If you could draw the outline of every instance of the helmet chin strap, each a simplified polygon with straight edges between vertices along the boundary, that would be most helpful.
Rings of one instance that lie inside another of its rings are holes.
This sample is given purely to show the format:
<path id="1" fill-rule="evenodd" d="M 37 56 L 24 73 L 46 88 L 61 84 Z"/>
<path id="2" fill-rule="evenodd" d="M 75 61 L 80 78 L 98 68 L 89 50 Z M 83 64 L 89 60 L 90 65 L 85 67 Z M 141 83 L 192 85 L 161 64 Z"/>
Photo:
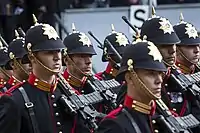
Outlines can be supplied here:
<path id="1" fill-rule="evenodd" d="M 134 86 L 135 84 L 137 89 L 142 89 L 146 95 L 148 95 L 151 100 L 154 100 L 162 98 L 160 97 L 162 96 L 157 96 L 153 94 L 149 88 L 144 84 L 138 76 L 136 72 L 133 70 L 130 71 L 132 75 L 131 79 L 134 84 Z"/>
<path id="2" fill-rule="evenodd" d="M 0 71 L 7 77 L 8 80 L 10 77 L 10 75 L 6 72 L 4 68 L 0 67 Z"/>
<path id="3" fill-rule="evenodd" d="M 35 54 L 31 54 L 31 57 L 32 55 L 34 59 L 44 68 L 50 72 L 57 73 L 59 73 L 61 70 L 61 66 L 59 70 L 53 70 L 49 68 L 49 67 L 45 65 L 38 59 L 33 55 Z"/>
<path id="4" fill-rule="evenodd" d="M 185 59 L 190 63 L 194 65 L 197 65 L 195 64 L 189 60 L 179 48 L 177 48 L 178 51 L 184 59 Z"/>
<path id="5" fill-rule="evenodd" d="M 30 73 L 26 71 L 20 62 L 17 61 L 15 57 L 13 61 L 15 62 L 13 63 L 17 65 L 15 66 L 18 66 L 26 75 L 27 73 L 27 77 L 29 74 Z"/>
<path id="6" fill-rule="evenodd" d="M 67 62 L 68 60 L 71 64 L 72 62 L 72 64 L 75 68 L 76 69 L 84 76 L 90 76 L 92 74 L 90 73 L 91 74 L 86 74 L 79 68 L 77 66 L 74 62 L 69 56 L 70 55 L 65 55 L 66 59 L 67 57 Z"/>
<path id="7" fill-rule="evenodd" d="M 108 61 L 111 62 L 112 65 L 114 64 L 115 65 L 118 67 L 118 66 L 121 67 L 115 62 L 117 61 L 115 61 L 109 56 L 107 56 Z M 112 67 L 113 67 L 114 66 L 112 66 Z"/>
<path id="8" fill-rule="evenodd" d="M 175 63 L 171 65 L 165 61 L 163 59 L 163 62 L 166 66 L 171 67 L 175 65 Z"/>

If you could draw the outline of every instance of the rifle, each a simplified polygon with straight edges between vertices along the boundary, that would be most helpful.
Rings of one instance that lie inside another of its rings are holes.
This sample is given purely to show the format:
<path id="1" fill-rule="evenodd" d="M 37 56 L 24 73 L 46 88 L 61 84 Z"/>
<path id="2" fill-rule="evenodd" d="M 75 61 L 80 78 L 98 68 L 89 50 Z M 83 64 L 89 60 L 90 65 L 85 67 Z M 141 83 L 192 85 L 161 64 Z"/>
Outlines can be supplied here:
<path id="1" fill-rule="evenodd" d="M 106 80 L 101 80 L 101 81 L 97 79 L 97 78 L 92 75 L 89 75 L 87 76 L 88 78 L 86 82 L 90 85 L 94 92 L 98 92 L 100 94 L 103 99 L 103 101 L 107 106 L 113 108 L 111 109 L 115 109 L 117 106 L 116 102 L 117 94 L 114 93 L 113 90 L 114 89 L 121 86 L 122 85 L 115 80 L 116 79 Z"/>
<path id="2" fill-rule="evenodd" d="M 173 133 L 192 133 L 191 129 L 196 127 L 199 126 L 200 122 L 191 114 L 187 115 L 188 116 L 178 117 L 174 117 L 168 108 L 165 104 L 161 99 L 157 100 L 156 99 L 157 106 L 157 110 L 160 115 L 156 116 L 155 119 L 161 127 L 160 128 L 166 129 L 168 132 Z"/>
<path id="3" fill-rule="evenodd" d="M 87 83 L 91 86 L 93 90 L 99 92 L 103 98 L 106 105 L 107 105 L 113 109 L 115 109 L 117 106 L 116 102 L 117 94 L 114 93 L 113 90 L 114 89 L 121 86 L 115 79 L 108 80 L 104 80 L 100 81 L 98 79 L 91 75 L 87 75 L 88 78 Z M 120 60 L 123 58 L 121 56 L 117 51 L 112 45 L 108 39 L 106 39 L 106 43 L 108 44 L 111 49 L 115 54 L 119 61 Z M 100 39 L 97 39 L 91 31 L 87 32 L 99 43 L 98 47 L 101 49 L 103 49 L 103 44 L 98 40 Z M 119 69 L 119 66 L 110 58 L 109 58 L 111 62 L 113 62 L 114 65 L 115 63 L 115 67 Z"/>
<path id="4" fill-rule="evenodd" d="M 85 95 L 77 95 L 70 85 L 67 83 L 63 76 L 59 73 L 58 75 L 59 79 L 58 85 L 61 90 L 63 94 L 63 95 L 60 96 L 59 102 L 64 109 L 64 111 L 68 114 L 72 115 L 76 115 L 76 114 L 80 115 L 90 130 L 91 129 L 97 129 L 98 127 L 96 123 L 96 118 L 101 118 L 105 116 L 104 114 L 98 112 L 93 108 L 92 104 L 98 103 L 102 101 L 103 100 L 100 95 L 99 93 L 92 93 Z"/>
<path id="5" fill-rule="evenodd" d="M 177 72 L 177 70 L 173 68 L 172 67 L 172 72 L 170 78 L 168 79 L 175 83 L 178 87 L 176 88 L 179 88 L 172 91 L 181 91 L 183 92 L 188 91 L 192 93 L 192 95 L 194 95 L 198 101 L 199 99 L 200 101 L 200 83 L 199 85 L 200 81 L 200 72 L 199 72 L 192 74 L 185 74 Z"/>

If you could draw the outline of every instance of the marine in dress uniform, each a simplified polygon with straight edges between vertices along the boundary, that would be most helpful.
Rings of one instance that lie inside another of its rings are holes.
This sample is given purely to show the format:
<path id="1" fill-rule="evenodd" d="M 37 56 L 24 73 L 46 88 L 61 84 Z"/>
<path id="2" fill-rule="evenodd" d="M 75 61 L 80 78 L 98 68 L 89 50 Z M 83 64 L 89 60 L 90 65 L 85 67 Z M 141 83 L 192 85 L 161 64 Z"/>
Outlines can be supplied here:
<path id="1" fill-rule="evenodd" d="M 97 133 L 149 133 L 153 132 L 151 119 L 151 115 L 153 115 L 155 110 L 155 104 L 153 100 L 161 98 L 161 92 L 162 76 L 163 72 L 167 70 L 163 62 L 162 61 L 162 57 L 159 51 L 155 45 L 151 42 L 147 41 L 139 41 L 134 43 L 134 44 L 127 47 L 122 57 L 121 66 L 119 70 L 119 75 L 124 77 L 127 83 L 127 93 L 125 97 L 124 104 L 117 109 L 113 111 L 100 123 Z M 151 83 L 147 82 L 146 78 L 152 79 Z M 143 71 L 147 74 L 142 75 Z"/>
<path id="2" fill-rule="evenodd" d="M 64 43 L 67 49 L 66 53 L 68 53 L 63 56 L 63 59 L 67 68 L 64 72 L 63 76 L 74 89 L 80 93 L 78 94 L 87 94 L 92 93 L 96 91 L 94 85 L 91 85 L 93 81 L 91 81 L 90 77 L 92 77 L 92 80 L 95 79 L 93 80 L 99 81 L 99 78 L 95 77 L 92 73 L 92 56 L 97 54 L 96 53 L 90 40 L 86 34 L 82 32 L 76 30 L 74 25 L 73 23 L 73 28 L 72 26 L 73 31 L 71 34 L 64 39 Z M 102 98 L 102 100 L 92 106 L 99 112 L 106 113 L 110 111 L 112 107 L 110 105 L 110 100 L 108 103 L 104 98 L 104 97 L 98 98 L 95 96 L 96 99 L 100 99 Z M 113 93 L 114 94 L 113 99 L 117 95 Z"/>
<path id="3" fill-rule="evenodd" d="M 147 39 L 151 41 L 157 46 L 163 57 L 164 62 L 165 64 L 168 68 L 168 70 L 164 79 L 162 90 L 162 99 L 172 112 L 173 112 L 177 115 L 183 116 L 188 114 L 190 113 L 190 109 L 189 104 L 187 101 L 187 97 L 185 96 L 186 94 L 182 92 L 180 87 L 175 85 L 173 81 L 171 79 L 171 74 L 175 74 L 178 70 L 176 66 L 175 67 L 176 57 L 176 45 L 181 42 L 177 35 L 168 19 L 155 15 L 154 9 L 153 11 L 152 16 L 151 18 L 144 22 L 141 28 L 141 36 L 147 35 Z M 153 35 L 151 31 L 155 31 Z"/>
<path id="4" fill-rule="evenodd" d="M 183 15 L 181 13 L 180 17 L 181 19 L 179 23 L 175 25 L 174 24 L 174 29 L 181 41 L 177 46 L 177 57 L 176 64 L 178 68 L 182 73 L 187 74 L 191 74 L 195 72 L 195 68 L 197 72 L 199 71 L 197 64 L 199 60 L 200 56 L 200 51 L 199 47 L 200 43 L 200 38 L 198 37 L 198 33 L 195 27 L 195 26 L 190 23 L 184 21 L 183 19 Z"/>
<path id="5" fill-rule="evenodd" d="M 177 55 L 176 66 L 178 67 L 179 73 L 187 74 L 191 74 L 195 72 L 198 72 L 199 70 L 197 63 L 198 63 L 200 56 L 200 50 L 199 46 L 200 42 L 200 38 L 198 36 L 195 26 L 190 23 L 184 21 L 184 19 L 182 13 L 181 13 L 180 17 L 180 21 L 178 24 L 174 25 L 174 29 L 181 41 L 178 45 L 177 43 Z M 191 113 L 195 116 L 200 120 L 200 113 L 199 109 L 200 105 L 198 100 L 196 99 L 194 95 L 193 95 L 189 92 L 187 92 L 187 100 L 189 101 L 190 105 L 189 104 L 190 109 L 190 113 Z"/>
<path id="6" fill-rule="evenodd" d="M 120 63 L 120 60 L 116 58 L 116 56 L 114 52 L 107 43 L 106 40 L 107 38 L 109 42 L 110 42 L 120 55 L 122 55 L 124 51 L 124 50 L 130 43 L 128 39 L 125 34 L 120 32 L 116 32 L 113 25 L 112 26 L 112 32 L 107 36 L 106 37 L 104 41 L 103 49 L 102 60 L 104 62 L 108 62 L 107 66 L 105 71 L 101 72 L 96 74 L 96 76 L 100 77 L 100 79 L 107 80 L 111 79 L 116 78 L 116 76 L 118 72 L 120 66 L 117 64 Z M 123 78 L 122 80 L 118 82 L 121 82 L 122 84 Z"/>
<path id="7" fill-rule="evenodd" d="M 12 112 L 9 112 L 10 108 L 1 108 L 0 112 L 3 112 L 2 117 L 0 120 L 0 126 L 4 125 L 9 121 L 9 124 L 15 124 L 15 127 L 0 127 L 0 129 L 4 129 L 1 133 L 51 133 L 87 133 L 89 132 L 85 125 L 80 123 L 81 121 L 78 116 L 68 115 L 64 110 L 61 105 L 59 101 L 62 93 L 60 88 L 56 85 L 60 83 L 56 76 L 60 71 L 62 64 L 61 54 L 61 50 L 65 48 L 65 47 L 54 28 L 47 24 L 39 24 L 37 23 L 29 29 L 26 34 L 25 41 L 25 47 L 28 52 L 27 61 L 30 61 L 32 65 L 32 74 L 30 74 L 28 80 L 9 89 L 6 93 L 11 95 L 10 98 L 15 105 L 17 105 L 15 110 L 14 108 Z M 8 116 L 19 110 L 20 115 L 17 117 L 18 121 L 17 122 L 8 120 L 4 115 Z M 1 105 L 3 101 L 0 100 Z"/>
<path id="8" fill-rule="evenodd" d="M 2 89 L 5 85 L 6 83 L 9 79 L 12 74 L 12 70 L 6 70 L 5 67 L 6 64 L 9 60 L 8 50 L 7 47 L 0 46 L 0 91 L 2 91 Z"/>
<path id="9" fill-rule="evenodd" d="M 9 42 L 8 51 L 9 60 L 7 60 L 5 67 L 6 70 L 12 70 L 13 72 L 9 79 L 3 88 L 2 88 L 4 92 L 8 90 L 11 87 L 28 79 L 29 72 L 31 71 L 30 63 L 23 60 L 23 58 L 26 54 L 27 56 L 27 52 L 24 47 L 25 41 L 25 40 L 23 37 L 19 37 L 19 35 L 17 31 L 15 29 L 16 37 L 10 44 Z"/>
<path id="10" fill-rule="evenodd" d="M 67 68 L 66 69 L 64 72 L 64 75 L 63 75 L 65 78 L 73 88 L 79 91 L 79 93 L 81 93 L 85 94 L 93 92 L 93 91 L 87 83 L 86 85 L 87 76 L 86 78 L 85 74 L 91 74 L 92 68 L 92 56 L 95 55 L 96 55 L 96 53 L 90 40 L 86 34 L 82 32 L 76 31 L 74 24 L 71 25 L 73 25 L 72 28 L 73 31 L 69 36 L 65 37 L 64 42 L 65 47 L 66 45 L 67 51 L 67 56 L 64 56 L 63 59 Z"/>
<path id="11" fill-rule="evenodd" d="M 179 38 L 178 37 L 174 31 L 173 27 L 169 21 L 168 19 L 155 15 L 155 11 L 153 7 L 152 9 L 152 17 L 151 17 L 144 22 L 141 28 L 141 36 L 147 36 L 147 40 L 151 41 L 152 42 L 157 46 L 163 57 L 163 61 L 168 69 L 168 71 L 166 75 L 170 75 L 170 71 L 171 67 L 175 64 L 176 50 L 176 44 L 180 42 Z M 123 99 L 126 89 L 124 89 L 120 91 L 118 95 L 118 102 L 121 103 L 123 102 Z M 168 84 L 167 77 L 164 81 L 164 84 Z M 167 94 L 163 88 L 162 93 Z M 170 109 L 172 109 L 171 107 Z M 155 32 L 152 32 L 153 31 Z"/>

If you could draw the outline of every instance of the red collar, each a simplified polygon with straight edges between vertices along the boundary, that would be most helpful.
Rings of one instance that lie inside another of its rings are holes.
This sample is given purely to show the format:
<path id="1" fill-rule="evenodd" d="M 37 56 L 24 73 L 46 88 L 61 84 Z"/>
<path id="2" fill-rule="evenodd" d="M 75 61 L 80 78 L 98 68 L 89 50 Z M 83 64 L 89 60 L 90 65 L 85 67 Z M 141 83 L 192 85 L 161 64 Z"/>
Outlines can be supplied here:
<path id="1" fill-rule="evenodd" d="M 124 106 L 125 106 L 131 109 L 132 107 L 132 109 L 142 113 L 150 115 L 154 115 L 155 114 L 156 106 L 155 102 L 153 100 L 152 105 L 147 105 L 143 103 L 139 102 L 135 100 L 132 100 L 134 99 L 129 96 L 127 94 L 124 101 Z"/>
<path id="2" fill-rule="evenodd" d="M 16 85 L 17 84 L 22 82 L 20 81 L 13 76 L 11 76 L 7 83 L 11 85 L 12 86 Z"/>
<path id="3" fill-rule="evenodd" d="M 6 81 L 2 78 L 0 78 L 0 86 L 4 86 L 6 83 Z"/>
<path id="4" fill-rule="evenodd" d="M 55 83 L 53 84 L 49 84 L 45 82 L 40 80 L 39 80 L 32 72 L 29 76 L 28 82 L 32 85 L 39 89 L 43 91 L 52 92 L 54 92 L 57 86 L 58 81 L 57 77 Z"/>
<path id="5" fill-rule="evenodd" d="M 185 74 L 190 74 L 194 73 L 195 69 L 195 65 L 192 65 L 192 67 L 189 67 L 178 61 L 176 61 L 176 65 L 181 72 Z"/>
<path id="6" fill-rule="evenodd" d="M 118 72 L 118 69 L 117 69 L 111 66 L 113 65 L 110 63 L 109 62 L 105 71 L 106 73 L 112 75 L 113 77 L 117 77 L 116 76 Z"/>
<path id="7" fill-rule="evenodd" d="M 66 68 L 66 70 L 64 72 L 63 76 L 70 85 L 77 87 L 83 87 L 87 79 L 88 78 L 84 76 L 82 79 L 83 80 L 80 80 L 68 72 Z"/>

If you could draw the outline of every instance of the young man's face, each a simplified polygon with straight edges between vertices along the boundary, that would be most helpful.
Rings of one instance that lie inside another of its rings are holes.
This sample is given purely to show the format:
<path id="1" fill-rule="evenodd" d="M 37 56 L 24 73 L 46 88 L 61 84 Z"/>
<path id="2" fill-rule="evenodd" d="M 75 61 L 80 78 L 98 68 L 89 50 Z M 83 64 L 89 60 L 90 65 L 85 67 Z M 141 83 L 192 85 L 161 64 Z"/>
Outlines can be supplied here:
<path id="1" fill-rule="evenodd" d="M 88 54 L 73 54 L 75 55 L 70 55 L 70 56 L 72 60 L 76 66 L 77 67 L 84 73 L 86 74 L 90 74 L 92 70 L 92 55 Z M 70 73 L 74 74 L 75 76 L 78 75 L 82 75 L 80 71 L 72 65 L 69 65 L 69 62 L 68 64 L 66 60 L 65 62 Z"/>
<path id="2" fill-rule="evenodd" d="M 22 64 L 22 63 L 21 59 L 18 59 L 18 63 L 20 64 L 17 65 L 16 63 L 15 68 L 15 72 L 17 73 L 18 77 L 19 77 L 24 80 L 26 80 L 28 77 L 28 73 L 32 71 L 32 68 L 30 63 Z M 21 67 L 19 66 L 18 65 L 21 65 Z"/>
<path id="3" fill-rule="evenodd" d="M 44 65 L 50 69 L 55 72 L 59 72 L 62 66 L 62 62 L 61 58 L 62 60 L 61 55 L 61 51 L 59 50 L 55 51 L 41 51 L 37 52 L 35 56 L 36 56 L 37 60 L 38 58 L 40 62 L 41 61 L 43 64 Z M 40 64 L 36 63 L 38 67 L 38 64 L 40 68 L 41 67 Z"/>
<path id="4" fill-rule="evenodd" d="M 193 64 L 197 64 L 200 58 L 200 49 L 199 45 L 190 45 L 192 46 L 186 45 L 188 46 L 180 46 L 178 47 L 179 49 L 187 59 L 189 61 Z"/>
<path id="5" fill-rule="evenodd" d="M 163 57 L 163 60 L 168 64 L 172 66 L 174 63 L 175 65 L 176 59 L 176 45 L 175 44 L 173 45 L 162 45 L 158 46 L 158 48 L 160 52 Z"/>
<path id="6" fill-rule="evenodd" d="M 18 59 L 19 64 L 22 66 L 24 70 L 28 73 L 32 71 L 32 68 L 30 63 L 27 63 L 23 64 L 21 59 Z"/>
<path id="7" fill-rule="evenodd" d="M 156 71 L 152 70 L 138 69 L 137 68 L 136 72 L 138 76 L 141 80 L 146 86 L 155 96 L 160 97 L 161 95 L 161 85 L 163 81 L 163 72 Z"/>

